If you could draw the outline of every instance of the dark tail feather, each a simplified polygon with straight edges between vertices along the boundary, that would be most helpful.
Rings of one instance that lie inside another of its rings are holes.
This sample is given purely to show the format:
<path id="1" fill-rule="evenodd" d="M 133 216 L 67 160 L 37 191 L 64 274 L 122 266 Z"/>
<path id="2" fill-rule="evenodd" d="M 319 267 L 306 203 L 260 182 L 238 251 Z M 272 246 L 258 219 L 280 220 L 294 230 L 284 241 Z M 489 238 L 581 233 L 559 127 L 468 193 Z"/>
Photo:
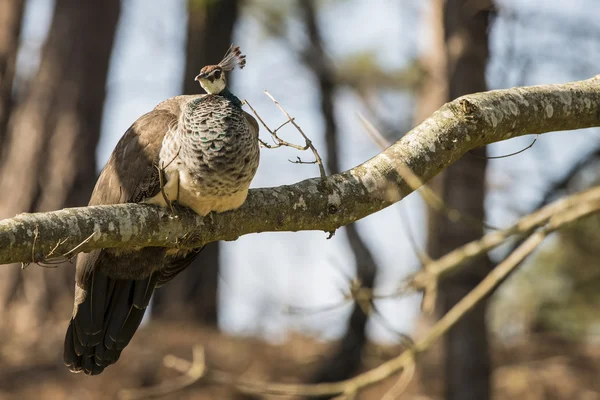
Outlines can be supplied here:
<path id="1" fill-rule="evenodd" d="M 127 346 L 141 322 L 156 285 L 156 275 L 144 280 L 124 280 L 112 279 L 98 272 L 94 272 L 89 284 L 89 291 L 85 293 L 76 293 L 76 297 L 81 296 L 84 300 L 78 306 L 70 323 L 65 337 L 64 354 L 64 362 L 72 372 L 83 372 L 89 375 L 96 375 L 101 373 L 107 366 L 116 362 L 120 356 L 122 350 Z M 85 290 L 76 286 L 76 292 Z"/>

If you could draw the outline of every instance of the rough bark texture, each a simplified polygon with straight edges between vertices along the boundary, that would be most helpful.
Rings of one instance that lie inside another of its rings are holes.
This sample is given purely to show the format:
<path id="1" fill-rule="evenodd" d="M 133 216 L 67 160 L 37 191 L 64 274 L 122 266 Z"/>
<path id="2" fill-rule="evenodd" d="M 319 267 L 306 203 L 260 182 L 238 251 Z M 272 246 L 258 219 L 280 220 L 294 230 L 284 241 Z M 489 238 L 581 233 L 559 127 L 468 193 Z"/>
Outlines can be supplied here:
<path id="1" fill-rule="evenodd" d="M 10 130 L 6 139 L 0 171 L 0 184 L 9 195 L 0 197 L 0 216 L 9 217 L 21 212 L 46 211 L 87 204 L 96 176 L 95 150 L 99 137 L 109 61 L 120 8 L 120 1 L 112 0 L 102 3 L 73 0 L 57 0 L 52 23 L 43 51 L 40 67 L 21 103 L 15 106 L 10 119 Z M 61 268 L 64 273 L 36 269 L 21 273 L 17 267 L 1 270 L 0 309 L 7 311 L 12 308 L 20 316 L 16 320 L 36 325 L 52 316 L 48 311 L 71 302 L 73 269 Z"/>
<path id="2" fill-rule="evenodd" d="M 195 248 L 217 240 L 234 240 L 244 234 L 273 231 L 319 230 L 329 232 L 388 207 L 414 191 L 402 177 L 402 171 L 408 166 L 424 183 L 461 158 L 467 151 L 492 143 L 527 134 L 579 129 L 600 126 L 600 75 L 591 79 L 564 84 L 531 86 L 466 95 L 445 105 L 393 145 L 366 162 L 345 172 L 322 178 L 308 179 L 292 185 L 250 190 L 246 203 L 237 210 L 208 216 L 204 219 L 183 209 L 177 217 L 171 217 L 168 210 L 142 204 L 129 204 L 76 208 L 47 213 L 26 214 L 0 221 L 0 263 L 40 260 L 55 247 L 54 254 L 61 254 L 81 244 L 76 251 L 114 247 L 155 246 Z M 84 244 L 80 243 L 95 233 L 94 237 Z"/>
<path id="3" fill-rule="evenodd" d="M 467 94 L 486 90 L 485 72 L 488 58 L 488 23 L 491 4 L 487 1 L 484 9 L 482 2 L 472 3 L 461 0 L 446 0 L 443 5 L 443 27 L 445 47 L 445 71 L 447 75 L 448 101 Z M 448 332 L 445 338 L 445 391 L 447 400 L 462 399 L 488 399 L 490 395 L 490 364 L 485 315 L 486 301 L 479 304 Z M 469 215 L 481 221 L 485 220 L 484 204 L 486 167 L 485 148 L 480 147 L 447 168 L 436 180 L 435 188 L 447 206 Z M 483 235 L 483 225 L 469 225 L 462 221 L 455 221 L 438 213 L 430 217 L 428 245 L 430 255 L 437 258 Z M 471 265 L 441 283 L 439 299 L 440 311 L 443 315 L 469 292 L 487 273 L 492 266 L 487 256 L 478 258 Z"/>
<path id="4" fill-rule="evenodd" d="M 298 2 L 299 8 L 305 24 L 309 40 L 303 58 L 306 65 L 310 68 L 317 79 L 321 98 L 320 105 L 321 111 L 325 124 L 324 136 L 327 144 L 326 155 L 326 162 L 328 173 L 338 173 L 342 170 L 338 155 L 340 149 L 337 122 L 335 117 L 334 98 L 336 89 L 334 71 L 324 51 L 322 37 L 317 20 L 317 12 L 314 0 L 303 0 Z M 355 302 L 349 321 L 346 333 L 333 353 L 326 358 L 311 378 L 312 383 L 340 381 L 349 378 L 359 369 L 362 359 L 362 351 L 367 339 L 365 330 L 368 320 L 368 316 L 360 305 Z M 356 276 L 365 288 L 373 288 L 376 276 L 377 266 L 369 249 L 360 236 L 355 224 L 348 224 L 345 229 L 356 264 Z"/>
<path id="5" fill-rule="evenodd" d="M 12 88 L 13 90 L 13 80 L 15 73 L 16 60 L 20 35 L 22 17 L 25 3 L 24 0 L 0 0 L 0 149 L 5 138 L 8 119 L 13 103 Z"/>
<path id="6" fill-rule="evenodd" d="M 153 302 L 152 315 L 161 318 L 188 320 L 194 320 L 205 324 L 216 325 L 218 321 L 218 314 L 219 250 L 218 241 L 207 245 L 192 264 L 178 275 L 173 281 L 156 291 Z M 240 0 L 205 1 L 188 0 L 188 16 L 186 58 L 186 65 L 184 79 L 184 94 L 194 94 L 202 91 L 194 78 L 203 66 L 219 62 L 232 42 L 233 30 L 239 11 Z M 231 74 L 228 78 L 231 84 Z"/>

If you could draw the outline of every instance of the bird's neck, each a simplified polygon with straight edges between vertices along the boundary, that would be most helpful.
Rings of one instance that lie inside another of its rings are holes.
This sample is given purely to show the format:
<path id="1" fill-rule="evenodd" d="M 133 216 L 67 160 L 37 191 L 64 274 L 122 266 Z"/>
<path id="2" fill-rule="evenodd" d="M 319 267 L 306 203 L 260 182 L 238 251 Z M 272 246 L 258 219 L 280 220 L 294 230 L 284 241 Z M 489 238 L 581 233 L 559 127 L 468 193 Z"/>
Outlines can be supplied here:
<path id="1" fill-rule="evenodd" d="M 236 106 L 241 108 L 242 107 L 242 103 L 240 99 L 233 94 L 228 88 L 229 87 L 225 87 L 222 91 L 217 94 L 225 98 L 231 102 Z"/>

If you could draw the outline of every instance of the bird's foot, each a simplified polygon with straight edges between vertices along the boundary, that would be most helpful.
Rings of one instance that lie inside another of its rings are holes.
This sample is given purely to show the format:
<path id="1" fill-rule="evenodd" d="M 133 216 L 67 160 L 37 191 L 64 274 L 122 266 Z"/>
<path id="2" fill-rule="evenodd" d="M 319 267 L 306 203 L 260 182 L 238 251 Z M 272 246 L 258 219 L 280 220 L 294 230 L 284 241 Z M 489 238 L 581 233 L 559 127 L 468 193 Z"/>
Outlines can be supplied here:
<path id="1" fill-rule="evenodd" d="M 173 205 L 175 201 L 175 200 L 171 201 L 168 196 L 165 190 L 165 178 L 164 173 L 165 169 L 157 165 L 153 166 L 156 168 L 158 172 L 160 192 L 161 192 L 163 199 L 166 205 L 170 208 L 171 216 L 173 217 L 177 217 L 177 214 Z"/>
<path id="2" fill-rule="evenodd" d="M 178 217 L 178 213 L 176 211 L 176 207 L 174 206 L 176 202 L 175 199 L 174 201 L 170 201 L 167 203 L 169 206 L 171 212 L 171 216 L 174 218 Z"/>

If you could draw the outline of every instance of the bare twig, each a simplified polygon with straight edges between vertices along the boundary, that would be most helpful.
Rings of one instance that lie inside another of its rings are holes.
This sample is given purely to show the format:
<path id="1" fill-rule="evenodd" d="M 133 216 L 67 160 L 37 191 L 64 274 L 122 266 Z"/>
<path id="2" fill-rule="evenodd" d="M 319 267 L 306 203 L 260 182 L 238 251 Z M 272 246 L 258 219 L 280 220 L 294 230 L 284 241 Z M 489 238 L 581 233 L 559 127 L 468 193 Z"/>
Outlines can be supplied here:
<path id="1" fill-rule="evenodd" d="M 129 389 L 121 390 L 118 394 L 118 399 L 125 400 L 144 399 L 161 397 L 183 389 L 192 385 L 202 379 L 206 372 L 205 355 L 204 348 L 198 345 L 193 348 L 193 361 L 185 370 L 183 375 L 171 380 L 163 382 L 157 386 L 134 389 Z M 171 367 L 172 363 L 178 362 L 173 356 L 166 356 L 164 362 L 167 367 Z"/>
<path id="2" fill-rule="evenodd" d="M 65 239 L 63 239 L 58 241 L 54 248 L 52 248 L 50 252 L 46 255 L 46 260 L 48 260 L 52 258 L 52 256 L 54 253 L 58 248 L 60 246 L 67 240 Z"/>
<path id="3" fill-rule="evenodd" d="M 399 378 L 389 391 L 382 397 L 382 400 L 394 400 L 399 399 L 401 395 L 405 392 L 413 377 L 416 371 L 416 363 L 414 357 L 411 361 L 407 361 L 407 365 L 405 366 Z"/>
<path id="4" fill-rule="evenodd" d="M 261 145 L 267 148 L 272 149 L 278 148 L 283 146 L 293 148 L 302 151 L 310 149 L 313 153 L 315 157 L 315 160 L 310 162 L 302 161 L 299 156 L 296 161 L 289 161 L 296 164 L 318 164 L 320 172 L 321 178 L 325 178 L 326 175 L 322 160 L 317 150 L 311 141 L 296 122 L 294 118 L 289 115 L 272 95 L 265 90 L 265 93 L 277 106 L 288 119 L 273 130 L 269 127 L 247 100 L 244 100 L 245 104 L 250 108 L 253 113 L 266 130 L 270 133 L 271 137 L 275 144 L 271 145 L 267 143 L 259 138 Z M 285 126 L 290 123 L 295 127 L 305 140 L 305 145 L 303 146 L 291 143 L 282 139 L 278 135 L 278 131 Z"/>
<path id="5" fill-rule="evenodd" d="M 287 160 L 290 162 L 296 164 L 318 164 L 318 162 L 317 160 L 309 161 L 304 161 L 299 157 L 297 157 L 297 160 Z"/>
<path id="6" fill-rule="evenodd" d="M 265 94 L 273 101 L 283 114 L 287 117 L 289 122 L 295 127 L 305 140 L 306 148 L 310 148 L 312 152 L 319 167 L 320 173 L 322 178 L 326 178 L 326 173 L 323 164 L 322 160 L 317 150 L 314 146 L 312 142 L 295 121 L 272 95 L 265 89 Z"/>
<path id="7" fill-rule="evenodd" d="M 42 260 L 37 262 L 40 266 L 48 267 L 46 266 L 55 266 L 63 263 L 68 262 L 78 253 L 80 248 L 90 242 L 93 237 L 95 236 L 96 232 L 94 232 L 81 242 L 71 249 L 67 251 L 61 255 L 56 256 L 52 256 L 56 249 L 66 242 L 67 240 L 66 238 L 58 241 L 54 248 Z"/>
<path id="8" fill-rule="evenodd" d="M 474 157 L 479 158 L 488 159 L 486 160 L 500 159 L 507 158 L 520 154 L 533 147 L 533 146 L 537 141 L 539 137 L 539 133 L 538 135 L 536 135 L 533 141 L 527 146 L 526 147 L 512 153 L 502 155 L 498 156 L 480 156 L 471 151 L 470 152 L 469 154 Z"/>
<path id="9" fill-rule="evenodd" d="M 291 121 L 288 120 L 282 124 L 276 129 L 272 130 L 260 116 L 247 100 L 244 100 L 245 104 L 249 107 L 254 114 L 266 130 L 270 133 L 271 137 L 275 144 L 271 145 L 267 143 L 259 138 L 260 143 L 265 147 L 271 149 L 275 149 L 283 146 L 293 148 L 302 151 L 308 150 L 309 146 L 302 146 L 288 142 L 280 138 L 277 133 L 278 129 L 279 129 Z"/>

